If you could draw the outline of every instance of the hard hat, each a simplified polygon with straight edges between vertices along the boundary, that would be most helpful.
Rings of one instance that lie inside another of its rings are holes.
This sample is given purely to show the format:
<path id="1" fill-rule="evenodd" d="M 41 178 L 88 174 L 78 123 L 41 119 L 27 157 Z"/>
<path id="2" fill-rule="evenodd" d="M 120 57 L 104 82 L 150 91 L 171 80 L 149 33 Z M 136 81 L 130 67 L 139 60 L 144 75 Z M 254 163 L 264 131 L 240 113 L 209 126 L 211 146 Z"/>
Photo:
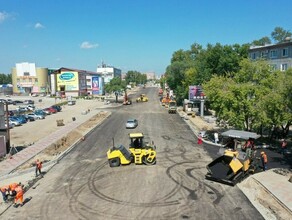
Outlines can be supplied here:
<path id="1" fill-rule="evenodd" d="M 262 151 L 261 154 L 262 154 L 266 153 Z"/>

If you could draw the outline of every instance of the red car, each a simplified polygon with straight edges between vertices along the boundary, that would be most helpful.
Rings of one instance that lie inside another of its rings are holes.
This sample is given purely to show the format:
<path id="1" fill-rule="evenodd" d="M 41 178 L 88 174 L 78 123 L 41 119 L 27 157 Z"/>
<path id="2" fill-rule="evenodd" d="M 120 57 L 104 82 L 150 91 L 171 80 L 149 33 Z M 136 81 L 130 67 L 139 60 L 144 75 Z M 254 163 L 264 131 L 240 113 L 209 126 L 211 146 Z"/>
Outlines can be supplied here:
<path id="1" fill-rule="evenodd" d="M 49 113 L 53 114 L 57 113 L 57 110 L 51 107 L 47 107 L 49 108 L 42 109 L 46 112 L 51 112 Z"/>

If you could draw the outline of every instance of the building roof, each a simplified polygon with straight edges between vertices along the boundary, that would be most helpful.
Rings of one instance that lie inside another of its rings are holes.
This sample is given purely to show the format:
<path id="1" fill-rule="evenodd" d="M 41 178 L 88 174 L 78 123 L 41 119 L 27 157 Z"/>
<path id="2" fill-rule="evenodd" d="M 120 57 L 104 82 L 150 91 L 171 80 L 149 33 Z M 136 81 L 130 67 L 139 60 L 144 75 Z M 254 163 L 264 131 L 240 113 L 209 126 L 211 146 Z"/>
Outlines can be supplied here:
<path id="1" fill-rule="evenodd" d="M 262 46 L 252 46 L 248 49 L 251 51 L 257 51 L 263 49 L 270 49 L 283 47 L 292 46 L 292 41 L 290 40 L 288 41 L 287 41 L 275 44 L 269 44 Z"/>
<path id="2" fill-rule="evenodd" d="M 61 68 L 56 70 L 51 73 L 53 74 L 57 74 L 63 71 L 70 71 L 81 72 L 89 74 L 95 74 L 95 75 L 99 73 L 91 71 L 77 69 L 69 68 L 61 67 Z"/>

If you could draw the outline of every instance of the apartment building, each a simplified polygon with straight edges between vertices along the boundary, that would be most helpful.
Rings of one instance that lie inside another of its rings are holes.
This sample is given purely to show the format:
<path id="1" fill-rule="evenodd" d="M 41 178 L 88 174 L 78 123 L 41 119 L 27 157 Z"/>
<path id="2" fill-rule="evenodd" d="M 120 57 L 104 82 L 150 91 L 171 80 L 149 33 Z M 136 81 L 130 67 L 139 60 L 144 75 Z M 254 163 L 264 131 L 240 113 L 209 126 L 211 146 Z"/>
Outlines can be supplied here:
<path id="1" fill-rule="evenodd" d="M 292 40 L 289 38 L 284 42 L 276 44 L 271 44 L 263 46 L 251 46 L 249 50 L 249 58 L 252 60 L 262 59 L 266 59 L 269 63 L 273 69 L 278 70 L 285 71 L 289 68 L 292 68 Z"/>

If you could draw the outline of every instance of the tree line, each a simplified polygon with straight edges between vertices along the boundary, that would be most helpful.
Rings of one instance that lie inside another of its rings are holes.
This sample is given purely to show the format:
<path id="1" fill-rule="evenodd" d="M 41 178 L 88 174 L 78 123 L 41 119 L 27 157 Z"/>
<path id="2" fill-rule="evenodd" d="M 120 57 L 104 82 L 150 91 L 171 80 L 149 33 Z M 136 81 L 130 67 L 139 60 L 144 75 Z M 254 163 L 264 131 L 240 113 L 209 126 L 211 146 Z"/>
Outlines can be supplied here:
<path id="1" fill-rule="evenodd" d="M 12 76 L 13 75 L 9 74 L 0 73 L 0 84 L 12 84 Z"/>
<path id="2" fill-rule="evenodd" d="M 287 136 L 292 120 L 292 97 L 291 93 L 292 85 L 292 69 L 288 69 L 285 73 L 274 69 L 264 60 L 252 61 L 248 59 L 248 51 L 251 45 L 263 45 L 271 42 L 270 38 L 264 37 L 251 43 L 227 45 L 221 45 L 219 42 L 214 45 L 208 44 L 205 49 L 200 45 L 196 43 L 192 44 L 189 50 L 179 50 L 174 52 L 161 84 L 166 82 L 170 89 L 174 90 L 178 103 L 182 103 L 183 99 L 188 98 L 188 90 L 190 85 L 202 85 L 207 99 L 207 107 L 215 111 L 218 122 L 227 125 L 232 126 L 238 129 L 261 132 L 266 129 L 272 130 L 277 128 L 281 129 L 282 136 Z M 287 31 L 277 26 L 271 34 L 271 38 L 277 43 L 283 42 L 287 37 L 291 37 L 291 32 Z"/>

